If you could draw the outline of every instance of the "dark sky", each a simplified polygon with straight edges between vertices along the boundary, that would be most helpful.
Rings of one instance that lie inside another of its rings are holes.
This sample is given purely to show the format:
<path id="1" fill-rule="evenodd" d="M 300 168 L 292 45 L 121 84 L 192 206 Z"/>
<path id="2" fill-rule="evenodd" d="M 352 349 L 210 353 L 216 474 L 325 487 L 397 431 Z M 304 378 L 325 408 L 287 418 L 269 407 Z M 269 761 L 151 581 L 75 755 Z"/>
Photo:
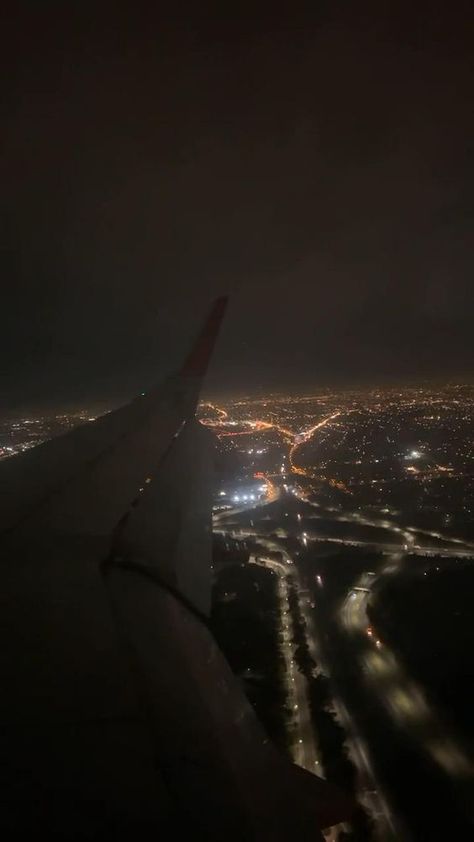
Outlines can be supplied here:
<path id="1" fill-rule="evenodd" d="M 175 364 L 213 296 L 228 291 L 233 299 L 210 378 L 210 388 L 294 387 L 393 378 L 468 376 L 473 369 L 474 57 L 472 3 L 336 2 L 288 3 L 285 15 L 264 4 L 175 4 L 64 2 L 9 3 L 2 26 L 6 117 L 2 132 L 1 181 L 6 211 L 2 226 L 0 388 L 3 404 L 126 396 L 157 378 Z"/>

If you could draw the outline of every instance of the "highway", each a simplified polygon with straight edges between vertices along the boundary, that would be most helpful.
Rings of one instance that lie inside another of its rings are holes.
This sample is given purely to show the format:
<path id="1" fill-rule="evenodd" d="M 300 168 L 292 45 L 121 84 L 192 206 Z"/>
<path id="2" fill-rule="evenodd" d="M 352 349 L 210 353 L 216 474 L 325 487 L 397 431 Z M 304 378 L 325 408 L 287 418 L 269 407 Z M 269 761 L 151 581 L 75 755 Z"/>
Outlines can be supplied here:
<path id="1" fill-rule="evenodd" d="M 355 544 L 380 551 L 385 559 L 380 571 L 367 570 L 353 583 L 340 604 L 337 620 L 341 631 L 345 635 L 361 680 L 389 717 L 420 750 L 427 752 L 432 760 L 453 780 L 465 779 L 474 774 L 470 762 L 452 734 L 448 733 L 445 726 L 393 652 L 381 642 L 375 630 L 370 627 L 367 615 L 367 606 L 371 591 L 379 576 L 391 576 L 401 571 L 412 555 L 473 556 L 472 545 L 435 533 L 423 537 L 446 541 L 447 547 L 420 546 L 417 542 L 417 530 L 400 526 L 387 519 L 363 516 L 358 512 L 333 513 L 334 518 L 347 522 L 386 530 L 391 539 L 384 544 L 347 538 L 332 540 L 349 547 Z M 400 831 L 400 823 L 381 792 L 372 767 L 372 752 L 359 724 L 350 713 L 340 694 L 333 698 L 335 712 L 346 732 L 349 755 L 358 771 L 360 800 L 374 820 L 379 840 L 411 839 L 407 830 Z M 323 774 L 307 703 L 305 681 L 292 662 L 292 646 L 285 647 L 288 679 L 288 695 L 290 706 L 298 705 L 295 727 L 294 762 L 308 769 Z M 282 553 L 282 563 L 265 558 L 265 564 L 279 572 L 282 582 L 295 575 L 301 610 L 307 625 L 307 640 L 311 656 L 331 676 L 331 668 L 327 669 L 318 644 L 310 593 L 304 589 L 298 571 L 281 543 L 259 534 L 257 519 L 254 528 L 242 527 L 234 532 L 235 537 L 254 537 L 267 549 Z M 291 642 L 291 632 L 283 619 L 284 643 Z M 317 537 L 305 532 L 302 539 L 306 545 Z M 281 603 L 285 611 L 286 593 L 282 587 Z M 330 840 L 337 840 L 337 829 L 332 829 Z M 315 591 L 322 587 L 315 582 Z M 282 535 L 288 534 L 286 530 L 281 530 Z M 219 528 L 226 528 L 221 522 Z"/>
<path id="2" fill-rule="evenodd" d="M 301 596 L 301 585 L 298 572 L 288 554 L 282 551 L 284 559 L 281 563 L 261 555 L 253 555 L 249 558 L 250 563 L 257 564 L 273 571 L 278 577 L 279 602 L 282 639 L 282 651 L 286 665 L 286 681 L 287 703 L 292 712 L 293 722 L 293 729 L 292 752 L 295 763 L 314 773 L 321 773 L 321 764 L 313 729 L 309 704 L 307 684 L 306 679 L 299 670 L 294 659 L 294 651 L 292 622 L 288 599 L 289 584 L 291 579 L 296 586 L 302 609 Z M 270 549 L 276 549 L 275 544 L 261 540 Z"/>
<path id="3" fill-rule="evenodd" d="M 313 773 L 324 776 L 324 770 L 311 717 L 306 679 L 299 671 L 294 659 L 293 635 L 288 600 L 288 590 L 290 582 L 294 583 L 298 596 L 300 612 L 306 623 L 308 645 L 311 656 L 327 676 L 329 672 L 324 666 L 311 611 L 311 596 L 303 587 L 298 569 L 284 547 L 279 543 L 262 535 L 257 538 L 262 546 L 262 553 L 252 554 L 249 560 L 250 564 L 257 564 L 273 571 L 278 577 L 280 617 L 286 672 L 287 705 L 293 712 L 292 753 L 295 763 Z M 376 824 L 380 838 L 386 842 L 400 838 L 395 835 L 393 818 L 387 804 L 377 788 L 370 762 L 368 749 L 361 735 L 357 732 L 348 711 L 341 699 L 333 698 L 334 711 L 346 733 L 348 752 L 357 770 L 361 784 L 359 795 L 361 802 L 366 808 Z M 329 829 L 324 835 L 327 842 L 337 842 L 342 826 Z M 281 553 L 282 561 L 266 557 L 264 550 Z M 243 537 L 248 533 L 238 533 Z"/>
<path id="4" fill-rule="evenodd" d="M 286 667 L 287 705 L 293 712 L 294 728 L 292 746 L 292 755 L 295 763 L 310 772 L 322 777 L 324 772 L 311 717 L 306 679 L 298 669 L 294 660 L 294 646 L 291 641 L 292 637 L 291 617 L 288 599 L 288 587 L 291 580 L 296 587 L 301 615 L 306 618 L 308 598 L 303 589 L 298 571 L 289 555 L 284 548 L 262 536 L 261 543 L 269 550 L 281 552 L 283 561 L 279 562 L 261 555 L 250 555 L 250 563 L 258 564 L 274 571 L 279 576 L 280 618 L 283 641 L 283 651 Z M 342 826 L 335 826 L 325 830 L 323 834 L 326 842 L 337 842 Z M 314 653 L 314 639 L 308 634 L 307 641 L 310 652 Z M 312 630 L 312 623 L 306 627 Z"/>
<path id="5" fill-rule="evenodd" d="M 332 704 L 336 717 L 345 731 L 348 754 L 358 773 L 358 799 L 372 818 L 377 832 L 377 838 L 386 842 L 394 842 L 401 838 L 397 831 L 396 821 L 388 804 L 383 795 L 379 790 L 376 781 L 370 758 L 370 752 L 365 740 L 356 725 L 342 699 L 335 694 L 333 685 Z M 310 653 L 322 672 L 330 678 L 331 673 L 325 662 L 321 649 L 318 643 L 318 635 L 315 627 L 312 606 L 312 599 L 310 593 L 302 591 L 303 614 L 305 618 L 308 631 L 308 642 Z"/>
<path id="6" fill-rule="evenodd" d="M 363 547 L 393 556 L 387 564 L 392 565 L 392 572 L 400 567 L 402 559 L 410 555 L 474 558 L 474 544 L 466 541 L 436 532 L 411 527 L 404 527 L 385 518 L 367 517 L 358 511 L 341 513 L 327 509 L 325 510 L 302 494 L 295 494 L 301 501 L 317 510 L 318 514 L 325 513 L 321 517 L 328 518 L 336 522 L 368 527 L 385 531 L 392 535 L 395 540 L 384 542 L 353 537 L 340 537 L 326 536 L 320 532 L 305 531 L 304 536 L 311 541 L 335 543 L 343 545 Z M 435 539 L 451 546 L 433 546 L 417 543 L 417 536 Z M 389 571 L 387 566 L 384 571 Z M 306 527 L 307 531 L 312 528 Z"/>
<path id="7" fill-rule="evenodd" d="M 402 568 L 404 554 L 394 553 L 386 562 L 379 572 L 368 571 L 361 575 L 348 592 L 339 613 L 339 621 L 347 635 L 358 635 L 358 657 L 364 677 L 399 727 L 407 733 L 411 740 L 450 776 L 456 778 L 468 778 L 474 774 L 474 768 L 462 745 L 449 730 L 420 687 L 407 672 L 396 652 L 380 640 L 367 615 L 368 602 L 373 588 L 380 578 Z"/>
<path id="8" fill-rule="evenodd" d="M 340 544 L 366 546 L 384 554 L 384 564 L 378 571 L 366 570 L 351 586 L 344 599 L 339 612 L 339 623 L 348 636 L 358 635 L 357 655 L 361 668 L 361 673 L 392 718 L 411 740 L 449 775 L 454 778 L 467 778 L 474 775 L 474 767 L 460 743 L 449 730 L 423 692 L 404 667 L 398 655 L 380 640 L 376 630 L 371 625 L 367 612 L 371 592 L 381 578 L 401 573 L 404 565 L 409 564 L 410 555 L 453 557 L 474 557 L 474 547 L 471 543 L 425 530 L 418 530 L 413 527 L 404 528 L 386 519 L 369 518 L 356 512 L 335 516 L 336 521 L 353 523 L 386 530 L 400 541 L 400 546 L 348 539 L 332 539 Z M 451 547 L 431 547 L 418 545 L 415 540 L 418 533 L 444 542 Z M 315 539 L 310 532 L 304 532 L 306 541 Z M 328 540 L 318 536 L 317 540 Z"/>

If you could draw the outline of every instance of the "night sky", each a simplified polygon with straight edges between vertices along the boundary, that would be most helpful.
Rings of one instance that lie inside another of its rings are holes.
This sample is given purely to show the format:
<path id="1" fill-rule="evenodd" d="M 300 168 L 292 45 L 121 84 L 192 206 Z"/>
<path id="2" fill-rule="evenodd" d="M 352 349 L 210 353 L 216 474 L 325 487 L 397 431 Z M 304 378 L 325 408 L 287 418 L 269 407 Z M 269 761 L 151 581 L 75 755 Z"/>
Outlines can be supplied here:
<path id="1" fill-rule="evenodd" d="M 2 25 L 6 117 L 2 132 L 1 179 L 3 200 L 1 290 L 0 391 L 3 406 L 126 398 L 160 377 L 176 364 L 214 295 L 230 292 L 232 301 L 208 384 L 213 391 L 298 387 L 432 377 L 469 377 L 473 367 L 474 29 L 471 3 L 337 2 L 288 3 L 285 16 L 262 4 L 169 4 L 57 2 L 10 4 Z"/>

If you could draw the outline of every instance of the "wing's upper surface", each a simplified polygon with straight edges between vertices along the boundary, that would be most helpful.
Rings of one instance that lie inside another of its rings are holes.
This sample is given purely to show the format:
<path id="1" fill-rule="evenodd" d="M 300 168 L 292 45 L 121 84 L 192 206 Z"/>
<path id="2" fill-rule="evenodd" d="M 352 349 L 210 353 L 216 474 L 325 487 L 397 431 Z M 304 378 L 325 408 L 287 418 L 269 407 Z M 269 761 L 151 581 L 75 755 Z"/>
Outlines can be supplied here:
<path id="1" fill-rule="evenodd" d="M 185 834 L 201 840 L 307 840 L 318 838 L 316 829 L 343 819 L 348 806 L 315 777 L 296 772 L 269 742 L 201 617 L 209 610 L 210 587 L 212 435 L 193 419 L 199 390 L 225 304 L 218 301 L 183 370 L 161 387 L 97 421 L 0 465 L 1 568 L 0 609 L 3 642 L 0 651 L 2 744 L 0 825 L 5 839 L 31 838 L 40 832 L 51 839 L 154 839 Z"/>

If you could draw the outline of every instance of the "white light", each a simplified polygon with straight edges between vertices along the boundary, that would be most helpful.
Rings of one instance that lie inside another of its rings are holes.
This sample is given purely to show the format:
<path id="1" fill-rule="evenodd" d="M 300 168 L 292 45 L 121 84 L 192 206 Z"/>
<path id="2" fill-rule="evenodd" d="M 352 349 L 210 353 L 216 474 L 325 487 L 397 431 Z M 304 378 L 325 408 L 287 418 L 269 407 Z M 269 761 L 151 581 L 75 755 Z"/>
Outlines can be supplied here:
<path id="1" fill-rule="evenodd" d="M 252 501 L 255 500 L 255 496 L 256 495 L 252 494 L 251 493 L 250 498 Z"/>
<path id="2" fill-rule="evenodd" d="M 235 502 L 239 502 L 240 498 L 238 495 L 236 495 L 233 497 L 233 501 Z"/>
<path id="3" fill-rule="evenodd" d="M 224 491 L 220 491 L 220 496 L 226 496 L 226 492 Z"/>
<path id="4" fill-rule="evenodd" d="M 243 501 L 247 501 L 248 499 L 248 495 L 243 495 Z"/>

